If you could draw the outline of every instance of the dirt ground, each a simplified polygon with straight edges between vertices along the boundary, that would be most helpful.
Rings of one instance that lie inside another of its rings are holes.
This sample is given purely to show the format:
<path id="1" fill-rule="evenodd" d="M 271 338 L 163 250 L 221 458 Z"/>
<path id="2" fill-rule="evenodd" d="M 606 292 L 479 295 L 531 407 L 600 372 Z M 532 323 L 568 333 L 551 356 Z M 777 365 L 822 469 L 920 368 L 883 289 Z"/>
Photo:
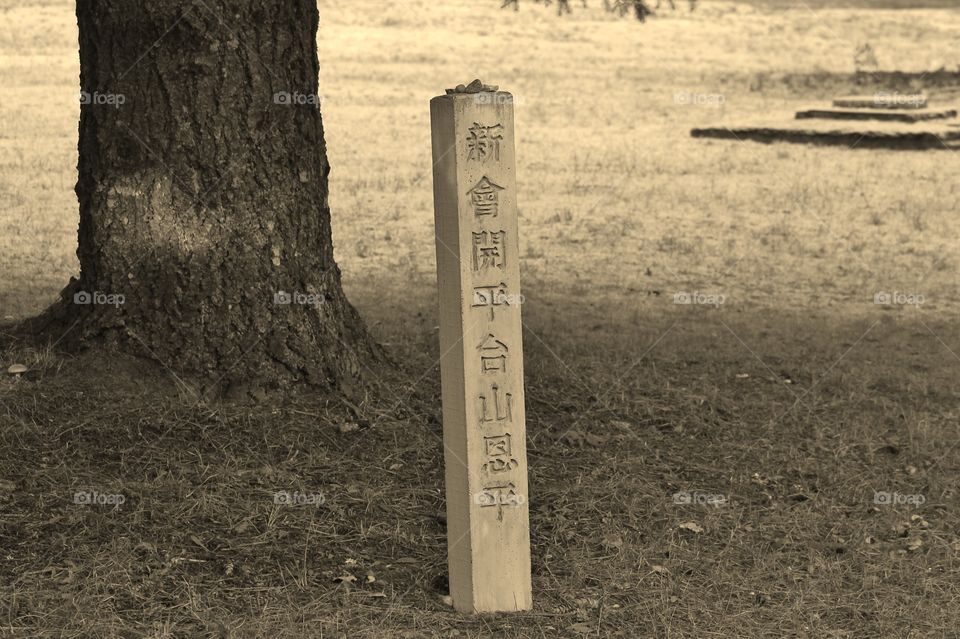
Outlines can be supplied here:
<path id="1" fill-rule="evenodd" d="M 498 1 L 321 2 L 321 93 L 330 160 L 334 239 L 347 293 L 400 367 L 357 404 L 309 394 L 261 405 L 211 405 L 143 364 L 91 353 L 78 357 L 6 345 L 0 363 L 23 361 L 44 372 L 24 379 L 0 378 L 0 637 L 957 637 L 960 554 L 958 399 L 960 227 L 956 155 L 948 152 L 881 151 L 697 140 L 688 131 L 823 103 L 836 93 L 882 90 L 875 77 L 855 86 L 855 50 L 866 42 L 876 50 L 877 71 L 957 71 L 958 10 L 874 10 L 705 2 L 694 12 L 666 13 L 643 26 L 586 9 L 563 19 L 529 2 L 518 13 L 497 10 Z M 535 602 L 532 613 L 471 619 L 444 604 L 445 549 L 428 100 L 473 76 L 515 93 Z M 1 1 L 0 75 L 0 323 L 42 311 L 76 270 L 77 27 L 68 1 Z M 319 507 L 282 507 L 271 498 L 280 489 L 324 495 Z M 936 104 L 960 103 L 960 83 L 927 81 Z M 77 491 L 125 495 L 119 505 L 75 505 Z M 676 492 L 719 497 L 708 505 L 676 503 Z M 675 304 L 684 292 L 723 303 Z"/>

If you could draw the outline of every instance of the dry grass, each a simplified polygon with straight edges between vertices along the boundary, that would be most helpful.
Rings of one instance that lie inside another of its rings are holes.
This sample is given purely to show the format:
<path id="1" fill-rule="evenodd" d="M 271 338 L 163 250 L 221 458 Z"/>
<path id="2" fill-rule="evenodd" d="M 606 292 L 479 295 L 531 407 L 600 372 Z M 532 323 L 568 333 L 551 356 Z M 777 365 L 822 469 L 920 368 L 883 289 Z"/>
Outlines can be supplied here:
<path id="1" fill-rule="evenodd" d="M 321 87 L 331 160 L 335 241 L 348 292 L 404 369 L 353 407 L 327 396 L 294 396 L 259 405 L 207 404 L 138 362 L 94 353 L 66 360 L 57 351 L 27 352 L 15 343 L 0 351 L 0 362 L 27 361 L 43 373 L 0 384 L 0 636 L 29 637 L 556 637 L 943 637 L 955 635 L 958 557 L 957 352 L 958 191 L 953 155 L 708 142 L 688 138 L 689 128 L 806 105 L 795 79 L 844 83 L 857 43 L 870 41 L 885 70 L 955 68 L 956 11 L 775 11 L 717 2 L 640 26 L 586 11 L 560 22 L 541 9 L 501 13 L 478 2 L 321 2 Z M 444 540 L 427 100 L 442 89 L 477 76 L 510 89 L 520 100 L 517 117 L 536 610 L 526 615 L 466 618 L 443 606 Z M 0 272 L 0 318 L 33 314 L 50 301 L 75 268 L 76 36 L 66 2 L 4 2 L 9 29 L 0 34 Z M 277 490 L 324 493 L 323 507 L 283 507 L 272 502 Z M 875 306 L 876 291 L 916 292 L 927 299 L 921 308 Z M 120 508 L 73 505 L 80 489 L 126 495 Z M 671 494 L 683 490 L 726 496 L 722 507 L 673 504 Z M 922 507 L 874 505 L 875 490 L 925 495 Z M 671 303 L 678 290 L 725 295 L 720 308 Z M 724 96 L 722 106 L 677 104 L 677 93 Z"/>
<path id="2" fill-rule="evenodd" d="M 771 315 L 731 318 L 694 310 L 632 328 L 606 321 L 597 310 L 577 309 L 576 317 L 594 327 L 575 341 L 553 326 L 527 335 L 529 426 L 536 609 L 530 614 L 469 619 L 443 606 L 445 568 L 438 386 L 434 349 L 407 343 L 407 380 L 390 379 L 353 410 L 332 397 L 294 396 L 262 406 L 210 405 L 185 400 L 160 372 L 149 377 L 122 358 L 83 358 L 42 379 L 2 382 L 2 507 L 0 582 L 5 584 L 0 628 L 14 636 L 235 637 L 743 636 L 854 637 L 949 636 L 956 624 L 958 538 L 955 363 L 937 342 L 895 321 L 839 323 Z M 271 495 L 280 490 L 320 493 L 327 499 L 320 508 L 274 505 Z M 126 495 L 121 507 L 73 505 L 72 494 L 83 490 Z M 874 505 L 874 490 L 925 495 L 922 507 Z M 678 490 L 725 496 L 723 506 L 676 505 L 671 496 Z M 930 329 L 956 342 L 957 330 L 941 322 Z M 762 356 L 762 363 L 734 339 L 717 339 L 729 330 Z M 704 528 L 702 534 L 680 528 L 691 521 Z M 345 423 L 358 423 L 358 431 L 340 432 Z M 429 343 L 429 329 L 411 336 Z"/>

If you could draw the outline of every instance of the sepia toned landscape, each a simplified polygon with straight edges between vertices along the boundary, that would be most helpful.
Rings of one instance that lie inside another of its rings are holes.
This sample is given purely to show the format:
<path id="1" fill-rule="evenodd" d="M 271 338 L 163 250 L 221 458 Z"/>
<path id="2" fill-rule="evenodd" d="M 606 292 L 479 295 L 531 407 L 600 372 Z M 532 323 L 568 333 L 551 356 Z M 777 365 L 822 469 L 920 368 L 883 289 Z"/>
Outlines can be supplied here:
<path id="1" fill-rule="evenodd" d="M 0 378 L 0 637 L 950 637 L 957 631 L 960 549 L 958 400 L 960 229 L 956 147 L 901 150 L 694 138 L 690 129 L 792 120 L 797 110 L 823 107 L 840 95 L 923 92 L 937 109 L 960 106 L 960 11 L 949 2 L 701 1 L 692 13 L 684 0 L 641 23 L 575 2 L 569 15 L 527 0 L 514 12 L 495 0 L 319 1 L 320 108 L 330 167 L 329 194 L 334 251 L 346 294 L 390 361 L 347 395 L 302 392 L 223 403 L 194 393 L 190 380 L 126 354 L 9 339 L 14 324 L 43 312 L 77 273 L 78 35 L 74 2 L 1 0 L 0 18 L 0 363 L 21 363 L 33 373 Z M 448 597 L 430 99 L 477 77 L 514 95 L 533 610 L 471 617 L 454 611 Z M 117 507 L 74 505 L 75 492 L 94 490 L 127 496 Z M 270 496 L 281 489 L 323 496 L 317 506 L 279 507 Z"/>

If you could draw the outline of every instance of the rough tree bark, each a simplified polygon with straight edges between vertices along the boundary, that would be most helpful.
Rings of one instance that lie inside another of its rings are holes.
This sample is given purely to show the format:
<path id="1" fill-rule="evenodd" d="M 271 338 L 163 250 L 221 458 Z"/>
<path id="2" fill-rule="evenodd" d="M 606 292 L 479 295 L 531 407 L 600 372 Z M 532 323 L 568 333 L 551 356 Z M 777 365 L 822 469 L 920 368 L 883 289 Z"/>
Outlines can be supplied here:
<path id="1" fill-rule="evenodd" d="M 152 358 L 176 370 L 227 381 L 252 378 L 264 382 L 355 383 L 366 363 L 382 357 L 341 290 L 340 272 L 333 258 L 327 185 L 329 169 L 318 102 L 317 11 L 316 0 L 149 0 L 77 0 L 82 95 L 90 96 L 81 107 L 77 193 L 80 207 L 79 245 L 80 277 L 73 280 L 44 319 L 48 331 L 59 332 L 72 325 L 71 341 L 104 341 Z M 97 292 L 101 303 L 75 304 L 74 295 Z M 276 303 L 280 291 L 300 297 L 289 304 Z M 111 305 L 105 295 L 123 295 L 123 305 Z"/>

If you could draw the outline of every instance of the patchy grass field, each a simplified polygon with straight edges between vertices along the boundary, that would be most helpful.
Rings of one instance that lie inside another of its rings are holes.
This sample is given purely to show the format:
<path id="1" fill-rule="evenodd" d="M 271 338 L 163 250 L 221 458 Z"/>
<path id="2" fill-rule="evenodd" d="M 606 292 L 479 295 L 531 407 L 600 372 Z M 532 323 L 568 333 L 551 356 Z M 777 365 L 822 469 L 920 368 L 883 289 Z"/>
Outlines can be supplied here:
<path id="1" fill-rule="evenodd" d="M 321 87 L 331 164 L 335 242 L 348 293 L 402 368 L 354 405 L 311 394 L 258 405 L 208 405 L 141 364 L 90 354 L 76 358 L 6 346 L 0 362 L 25 361 L 44 371 L 33 378 L 0 380 L 0 637 L 577 637 L 948 637 L 957 634 L 960 559 L 957 287 L 960 256 L 956 154 L 870 151 L 693 140 L 689 128 L 786 111 L 853 90 L 855 47 L 871 42 L 882 71 L 957 70 L 957 10 L 786 9 L 712 2 L 640 25 L 582 9 L 563 21 L 539 6 L 500 13 L 497 1 L 322 2 L 321 6 Z M 477 75 L 516 94 L 536 609 L 526 615 L 461 617 L 443 604 L 445 564 L 428 99 Z M 31 315 L 49 303 L 76 268 L 76 29 L 70 2 L 20 0 L 1 4 L 0 81 L 0 320 Z M 275 506 L 272 495 L 280 489 L 325 495 L 320 507 Z M 125 495 L 119 507 L 74 505 L 74 492 Z M 924 296 L 920 306 L 873 304 L 877 292 Z M 673 304 L 679 291 L 724 297 L 720 306 Z M 923 495 L 924 504 L 874 504 L 874 492 Z M 675 504 L 677 491 L 724 497 L 717 506 Z M 959 87 L 927 86 L 937 102 L 956 101 Z"/>

